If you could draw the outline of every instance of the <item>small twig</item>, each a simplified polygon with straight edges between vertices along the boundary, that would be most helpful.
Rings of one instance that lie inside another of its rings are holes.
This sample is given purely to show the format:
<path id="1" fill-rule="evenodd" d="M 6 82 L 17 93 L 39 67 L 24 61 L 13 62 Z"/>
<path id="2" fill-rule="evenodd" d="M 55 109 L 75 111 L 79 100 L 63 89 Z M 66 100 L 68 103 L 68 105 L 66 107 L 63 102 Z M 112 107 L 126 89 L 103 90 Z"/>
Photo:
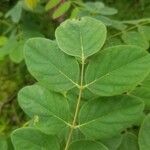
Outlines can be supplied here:
<path id="1" fill-rule="evenodd" d="M 134 29 L 138 27 L 138 25 L 145 25 L 150 23 L 150 22 L 145 22 L 147 23 L 137 24 L 127 29 L 112 35 L 113 36 L 111 36 L 106 40 L 110 40 L 110 39 L 115 37 L 123 33 L 123 32 L 127 32 Z"/>

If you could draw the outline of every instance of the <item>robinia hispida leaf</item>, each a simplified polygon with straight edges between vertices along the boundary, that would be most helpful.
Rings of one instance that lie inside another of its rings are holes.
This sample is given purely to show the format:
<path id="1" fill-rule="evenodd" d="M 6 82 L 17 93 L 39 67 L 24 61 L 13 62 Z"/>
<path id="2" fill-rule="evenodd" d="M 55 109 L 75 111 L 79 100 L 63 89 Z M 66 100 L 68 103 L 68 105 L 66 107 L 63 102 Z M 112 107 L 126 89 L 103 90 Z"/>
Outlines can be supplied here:
<path id="1" fill-rule="evenodd" d="M 25 59 L 28 69 L 32 75 L 36 78 L 37 82 L 35 85 L 28 86 L 24 88 L 19 92 L 18 99 L 20 106 L 31 119 L 29 127 L 18 129 L 12 133 L 12 140 L 16 150 L 22 150 L 26 149 L 33 150 L 43 149 L 48 150 L 54 149 L 59 150 L 108 150 L 110 143 L 107 145 L 108 142 L 104 142 L 116 136 L 121 136 L 121 132 L 135 124 L 141 120 L 144 108 L 144 102 L 137 97 L 125 94 L 134 89 L 150 72 L 150 54 L 140 47 L 127 45 L 120 45 L 104 49 L 102 48 L 106 39 L 106 27 L 102 22 L 88 17 L 84 17 L 79 20 L 68 20 L 61 24 L 56 30 L 56 41 L 43 38 L 33 38 L 28 40 L 25 45 L 24 50 Z M 92 97 L 87 95 L 95 95 L 93 99 L 88 97 Z M 73 95 L 70 97 L 70 93 Z M 84 98 L 86 94 L 86 100 Z"/>

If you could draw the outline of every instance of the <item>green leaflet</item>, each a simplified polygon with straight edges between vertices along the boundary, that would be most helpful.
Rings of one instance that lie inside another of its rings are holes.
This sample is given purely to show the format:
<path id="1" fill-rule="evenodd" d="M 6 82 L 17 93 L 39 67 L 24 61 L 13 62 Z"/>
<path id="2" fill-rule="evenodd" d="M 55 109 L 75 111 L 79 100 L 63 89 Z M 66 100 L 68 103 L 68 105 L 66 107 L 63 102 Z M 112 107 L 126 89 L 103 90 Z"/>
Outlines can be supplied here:
<path id="1" fill-rule="evenodd" d="M 104 96 L 111 96 L 121 94 L 128 91 L 128 90 L 132 90 L 137 84 L 145 78 L 148 74 L 150 70 L 150 57 L 148 53 L 142 49 L 138 47 L 134 46 L 127 46 L 119 45 L 121 46 L 116 46 L 108 48 L 104 50 L 98 55 L 96 56 L 90 61 L 85 74 L 85 79 L 86 83 L 85 87 L 86 87 L 94 93 Z"/>
<path id="2" fill-rule="evenodd" d="M 80 11 L 81 10 L 77 7 L 73 9 L 70 16 L 71 20 L 73 18 L 77 18 L 78 15 Z"/>
<path id="3" fill-rule="evenodd" d="M 69 108 L 67 101 L 62 95 L 57 93 L 51 92 L 45 89 L 38 85 L 32 85 L 34 86 L 29 86 L 24 88 L 19 92 L 18 99 L 20 105 L 25 112 L 31 117 L 37 116 L 37 121 L 35 122 L 35 126 L 36 126 L 42 130 L 45 126 L 45 130 L 48 123 L 49 133 L 53 134 L 58 133 L 62 128 L 66 128 L 69 124 L 70 115 Z M 57 127 L 56 129 L 56 125 L 57 123 Z"/>
<path id="4" fill-rule="evenodd" d="M 101 9 L 103 9 L 105 7 L 104 3 L 100 2 L 87 2 L 86 4 L 85 2 L 84 8 L 85 6 L 86 10 L 92 13 L 100 13 Z"/>
<path id="5" fill-rule="evenodd" d="M 141 100 L 143 100 L 145 104 L 145 108 L 146 110 L 150 110 L 150 74 L 144 79 L 145 80 L 141 82 L 140 85 L 135 88 L 130 94 L 131 94 L 137 97 L 141 98 Z"/>
<path id="6" fill-rule="evenodd" d="M 109 150 L 117 150 L 117 149 L 121 143 L 122 139 L 122 135 L 120 134 L 115 136 L 114 136 L 110 138 L 102 139 L 101 140 L 102 143 L 107 146 Z"/>
<path id="7" fill-rule="evenodd" d="M 108 15 L 113 15 L 117 13 L 117 10 L 115 8 L 111 8 L 104 5 L 104 3 L 100 2 L 87 2 L 84 7 L 87 8 L 85 9 L 91 13 L 95 14 Z"/>
<path id="8" fill-rule="evenodd" d="M 47 11 L 53 8 L 59 4 L 60 2 L 60 0 L 48 0 L 50 1 L 46 4 L 45 9 Z"/>
<path id="9" fill-rule="evenodd" d="M 17 42 L 16 39 L 14 38 L 14 36 L 12 36 L 8 39 L 8 41 L 5 43 L 5 45 L 3 45 L 2 47 L 0 47 L 0 58 L 3 59 L 5 55 L 5 56 L 7 55 L 14 50 L 13 48 L 16 48 L 17 47 Z M 13 49 L 13 50 L 12 50 Z"/>
<path id="10" fill-rule="evenodd" d="M 136 136 L 134 134 L 130 133 L 125 133 L 123 136 L 122 141 L 118 149 L 116 150 L 139 150 L 138 144 L 138 140 Z"/>
<path id="11" fill-rule="evenodd" d="M 21 17 L 22 11 L 22 1 L 18 1 L 18 3 L 11 9 L 6 13 L 5 17 L 8 18 L 6 17 L 11 17 L 12 21 L 16 23 L 18 23 Z"/>
<path id="12" fill-rule="evenodd" d="M 84 17 L 80 19 L 82 20 L 78 20 L 72 19 L 73 20 L 68 20 L 64 22 L 56 29 L 56 33 L 55 34 L 58 45 L 62 51 L 72 56 L 76 56 L 81 58 L 84 59 L 92 55 L 100 50 L 104 43 L 106 38 L 106 28 L 103 23 L 95 19 L 93 19 L 88 17 Z"/>
<path id="13" fill-rule="evenodd" d="M 148 49 L 149 47 L 149 42 L 148 41 L 143 34 L 142 34 L 138 32 L 132 31 L 130 32 L 125 32 L 122 36 L 123 41 L 126 43 L 126 44 L 139 46 L 145 49 Z"/>
<path id="14" fill-rule="evenodd" d="M 140 26 L 139 25 L 138 30 L 148 41 L 150 41 L 150 27 L 148 26 Z"/>
<path id="15" fill-rule="evenodd" d="M 119 133 L 126 128 L 129 127 L 136 122 L 141 114 L 144 108 L 142 101 L 133 97 L 127 96 L 116 96 L 118 97 L 104 98 L 98 98 L 98 99 L 87 102 L 81 109 L 79 115 L 79 123 L 78 127 L 81 131 L 83 133 L 88 137 L 95 139 L 102 139 L 112 137 Z"/>
<path id="16" fill-rule="evenodd" d="M 116 10 L 118 9 L 107 7 L 106 6 L 100 10 L 100 14 L 105 15 L 112 15 L 117 14 L 118 11 Z"/>
<path id="17" fill-rule="evenodd" d="M 142 125 L 141 126 L 139 133 L 139 138 L 138 138 L 140 150 L 149 150 L 150 148 L 150 141 L 149 143 L 150 135 L 150 114 L 148 114 L 145 118 Z"/>
<path id="18" fill-rule="evenodd" d="M 53 15 L 53 19 L 55 19 L 63 15 L 68 11 L 71 6 L 71 2 L 69 1 L 67 1 L 59 5 L 59 7 L 55 10 Z"/>
<path id="19" fill-rule="evenodd" d="M 121 45 L 122 43 L 121 39 L 119 38 L 110 38 L 110 40 L 109 38 L 105 44 L 104 48 L 106 48 L 114 46 Z"/>
<path id="20" fill-rule="evenodd" d="M 70 145 L 69 150 L 108 150 L 108 148 L 99 142 L 84 140 L 80 141 L 74 142 Z"/>
<path id="21" fill-rule="evenodd" d="M 148 110 L 150 110 L 150 89 L 146 87 L 143 86 L 135 88 L 135 90 L 133 90 L 131 94 L 136 96 L 140 98 L 144 101 L 145 105 L 145 109 Z"/>
<path id="22" fill-rule="evenodd" d="M 11 51 L 9 55 L 11 60 L 14 62 L 18 63 L 22 61 L 24 56 L 23 53 L 23 49 L 25 41 L 21 41 L 17 42 L 16 40 L 16 45 L 14 45 L 14 47 Z"/>
<path id="23" fill-rule="evenodd" d="M 24 50 L 25 48 L 25 58 L 27 66 L 31 74 L 43 85 L 53 90 L 58 91 L 65 91 L 77 86 L 79 77 L 79 66 L 76 60 L 72 57 L 68 56 L 62 52 L 61 52 L 56 43 L 56 42 L 43 38 L 35 38 L 28 40 L 28 41 L 25 45 Z"/>
<path id="24" fill-rule="evenodd" d="M 93 18 L 95 18 L 102 21 L 102 23 L 103 21 L 106 26 L 111 26 L 116 29 L 118 30 L 122 30 L 121 31 L 126 29 L 127 27 L 123 22 L 116 20 L 111 19 L 107 17 L 100 15 L 98 15 Z"/>
<path id="25" fill-rule="evenodd" d="M 28 150 L 26 149 L 31 150 L 52 150 L 50 149 L 56 150 L 60 150 L 59 144 L 56 137 L 51 135 L 47 135 L 41 132 L 40 131 L 33 128 L 21 128 L 16 130 L 12 133 L 11 137 L 15 150 Z"/>

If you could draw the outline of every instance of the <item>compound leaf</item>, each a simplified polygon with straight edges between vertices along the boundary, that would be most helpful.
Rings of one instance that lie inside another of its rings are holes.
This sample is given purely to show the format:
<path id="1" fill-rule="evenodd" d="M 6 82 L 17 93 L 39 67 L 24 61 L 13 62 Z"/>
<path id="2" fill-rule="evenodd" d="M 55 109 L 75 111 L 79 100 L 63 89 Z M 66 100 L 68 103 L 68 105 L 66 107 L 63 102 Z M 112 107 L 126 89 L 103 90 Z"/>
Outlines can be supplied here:
<path id="1" fill-rule="evenodd" d="M 141 115 L 144 108 L 144 105 L 142 101 L 136 98 L 129 96 L 116 96 L 118 97 L 105 98 L 107 97 L 101 98 L 99 98 L 95 100 L 90 101 L 84 104 L 80 111 L 79 116 L 79 124 L 78 126 L 82 133 L 86 135 L 87 137 L 95 139 L 101 139 L 110 138 L 119 134 L 121 131 L 130 126 L 138 120 Z"/>
<path id="2" fill-rule="evenodd" d="M 58 45 L 59 46 L 61 50 L 70 55 L 75 56 L 82 58 L 86 58 L 91 55 L 92 55 L 100 50 L 103 45 L 106 38 L 106 29 L 105 25 L 101 22 L 95 19 L 87 17 L 84 17 L 80 19 L 82 20 L 78 20 L 72 19 L 73 20 L 68 20 L 61 24 L 56 30 L 56 38 Z"/>
<path id="3" fill-rule="evenodd" d="M 111 96 L 121 94 L 128 91 L 132 89 L 147 76 L 150 70 L 150 55 L 145 51 L 139 47 L 133 46 L 127 46 L 119 45 L 121 46 L 116 46 L 108 48 L 104 50 L 90 61 L 85 74 L 86 85 L 84 86 L 86 87 L 94 93 L 97 94 L 104 96 Z"/>
<path id="4" fill-rule="evenodd" d="M 51 149 L 56 150 L 60 150 L 59 144 L 56 137 L 51 135 L 47 135 L 38 130 L 37 130 L 33 128 L 21 128 L 16 130 L 12 133 L 11 137 L 15 150 L 28 150 L 26 149 L 31 150 L 49 150 Z"/>
<path id="5" fill-rule="evenodd" d="M 31 74 L 43 85 L 51 89 L 51 90 L 60 91 L 65 91 L 77 86 L 79 75 L 79 65 L 75 59 L 65 54 L 61 51 L 60 50 L 57 45 L 56 42 L 43 38 L 32 38 L 27 41 L 24 48 L 25 50 L 25 58 L 27 66 Z"/>

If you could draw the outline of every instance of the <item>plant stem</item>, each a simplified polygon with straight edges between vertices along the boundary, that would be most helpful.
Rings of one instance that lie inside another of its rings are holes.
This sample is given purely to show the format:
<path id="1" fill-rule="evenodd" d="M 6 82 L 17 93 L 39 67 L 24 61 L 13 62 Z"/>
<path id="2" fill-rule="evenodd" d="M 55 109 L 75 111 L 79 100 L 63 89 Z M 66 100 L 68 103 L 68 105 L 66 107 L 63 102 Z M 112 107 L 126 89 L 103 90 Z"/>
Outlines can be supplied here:
<path id="1" fill-rule="evenodd" d="M 146 25 L 150 23 L 150 22 L 146 22 L 146 23 L 137 24 L 127 29 L 117 33 L 109 37 L 107 40 L 111 40 L 110 39 L 115 37 L 123 33 L 123 32 L 127 32 L 132 30 L 136 28 L 140 25 L 143 26 L 141 25 Z"/>
<path id="2" fill-rule="evenodd" d="M 73 129 L 74 130 L 76 126 L 76 122 L 79 110 L 80 106 L 81 98 L 82 97 L 83 83 L 84 69 L 84 65 L 85 61 L 84 56 L 82 56 L 82 60 L 81 73 L 80 86 L 79 91 L 79 95 L 77 101 L 77 103 L 74 116 L 71 129 L 70 130 L 67 140 L 65 148 L 65 150 L 69 150 L 68 149 L 71 139 L 73 133 Z"/>

